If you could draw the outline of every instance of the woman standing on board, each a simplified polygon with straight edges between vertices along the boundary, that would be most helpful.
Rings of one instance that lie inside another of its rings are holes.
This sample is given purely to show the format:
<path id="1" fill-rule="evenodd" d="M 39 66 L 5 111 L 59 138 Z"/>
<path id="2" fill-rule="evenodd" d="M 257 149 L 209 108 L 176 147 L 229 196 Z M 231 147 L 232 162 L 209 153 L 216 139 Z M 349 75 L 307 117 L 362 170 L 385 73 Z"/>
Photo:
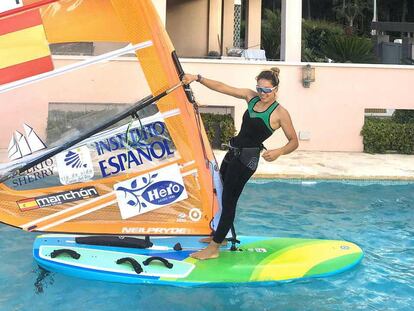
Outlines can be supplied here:
<path id="1" fill-rule="evenodd" d="M 245 184 L 257 169 L 260 153 L 264 149 L 263 142 L 272 135 L 275 130 L 281 128 L 289 142 L 281 148 L 263 151 L 262 157 L 267 161 L 273 161 L 282 155 L 292 153 L 298 146 L 298 139 L 288 111 L 276 101 L 279 82 L 279 69 L 274 67 L 269 70 L 262 71 L 256 78 L 257 82 L 256 91 L 249 89 L 232 87 L 221 82 L 205 78 L 200 75 L 185 74 L 182 80 L 185 85 L 195 81 L 215 91 L 241 99 L 247 100 L 248 108 L 244 114 L 243 120 L 239 134 L 230 140 L 230 148 L 223 160 L 220 171 L 223 182 L 222 205 L 222 214 L 217 228 L 209 245 L 201 251 L 191 254 L 192 258 L 203 259 L 217 258 L 219 254 L 219 249 L 234 221 L 237 202 Z"/>

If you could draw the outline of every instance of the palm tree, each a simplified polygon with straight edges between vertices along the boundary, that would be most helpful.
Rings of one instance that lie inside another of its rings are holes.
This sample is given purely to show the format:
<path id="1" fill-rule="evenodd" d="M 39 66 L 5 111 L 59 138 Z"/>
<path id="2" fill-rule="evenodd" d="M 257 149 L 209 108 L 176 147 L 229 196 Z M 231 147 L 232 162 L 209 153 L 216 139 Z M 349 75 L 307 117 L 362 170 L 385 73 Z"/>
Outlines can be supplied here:
<path id="1" fill-rule="evenodd" d="M 337 0 L 333 2 L 335 3 L 334 10 L 339 18 L 344 18 L 346 22 L 346 30 L 347 34 L 352 34 L 356 18 L 360 16 L 364 17 L 363 13 L 365 9 L 370 7 L 367 0 Z"/>

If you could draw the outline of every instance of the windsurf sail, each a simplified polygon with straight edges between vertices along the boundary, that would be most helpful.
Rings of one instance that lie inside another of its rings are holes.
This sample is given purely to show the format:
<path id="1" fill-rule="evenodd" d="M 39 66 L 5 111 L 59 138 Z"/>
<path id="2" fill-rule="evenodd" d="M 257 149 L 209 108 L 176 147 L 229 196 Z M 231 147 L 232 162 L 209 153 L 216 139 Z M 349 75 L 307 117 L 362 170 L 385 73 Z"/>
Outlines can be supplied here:
<path id="1" fill-rule="evenodd" d="M 213 216 L 218 211 L 218 201 L 214 192 L 214 178 L 217 184 L 217 166 L 189 89 L 181 86 L 180 77 L 183 73 L 174 49 L 151 1 L 147 0 L 25 0 L 19 5 L 3 6 L 0 16 L 0 45 L 5 46 L 0 63 L 0 97 L 3 121 L 0 126 L 0 222 L 29 231 L 129 235 L 204 235 L 210 233 Z"/>

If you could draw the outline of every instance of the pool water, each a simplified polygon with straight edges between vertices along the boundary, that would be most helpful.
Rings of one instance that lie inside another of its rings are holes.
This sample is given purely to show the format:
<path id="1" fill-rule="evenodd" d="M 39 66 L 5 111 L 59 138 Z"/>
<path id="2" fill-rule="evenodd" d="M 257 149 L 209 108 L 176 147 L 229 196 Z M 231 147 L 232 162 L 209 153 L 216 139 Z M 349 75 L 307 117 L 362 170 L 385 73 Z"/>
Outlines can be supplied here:
<path id="1" fill-rule="evenodd" d="M 40 270 L 33 261 L 31 253 L 34 235 L 0 224 L 0 310 L 52 310 L 56 311 L 91 310 L 253 310 L 414 310 L 414 183 L 397 183 L 291 182 L 271 180 L 255 180 L 248 183 L 240 199 L 237 214 L 236 228 L 239 234 L 348 240 L 357 244 L 364 250 L 365 256 L 361 264 L 351 270 L 331 277 L 279 283 L 270 287 L 195 288 L 191 289 L 163 286 L 129 285 L 82 280 Z"/>

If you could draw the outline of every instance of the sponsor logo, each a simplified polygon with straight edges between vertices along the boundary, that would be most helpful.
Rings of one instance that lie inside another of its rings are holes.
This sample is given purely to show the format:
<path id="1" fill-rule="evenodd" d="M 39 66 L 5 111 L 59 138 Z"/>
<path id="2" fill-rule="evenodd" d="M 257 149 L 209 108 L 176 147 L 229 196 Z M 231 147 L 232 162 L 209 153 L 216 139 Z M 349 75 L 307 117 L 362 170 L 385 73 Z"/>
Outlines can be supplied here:
<path id="1" fill-rule="evenodd" d="M 68 166 L 74 168 L 87 167 L 87 164 L 82 162 L 80 154 L 76 152 L 70 151 L 65 155 L 64 161 L 67 167 Z"/>
<path id="2" fill-rule="evenodd" d="M 60 182 L 65 185 L 81 182 L 89 181 L 93 178 L 94 174 L 93 166 L 91 157 L 90 152 L 87 146 L 82 146 L 59 154 L 56 156 Z"/>
<path id="3" fill-rule="evenodd" d="M 176 222 L 186 222 L 187 220 L 186 221 L 187 215 L 184 213 L 182 212 L 178 214 L 177 217 Z"/>
<path id="4" fill-rule="evenodd" d="M 189 217 L 192 221 L 196 222 L 201 220 L 202 214 L 200 209 L 196 208 L 192 208 L 189 212 Z"/>
<path id="5" fill-rule="evenodd" d="M 43 162 L 36 165 L 26 171 L 22 172 L 11 180 L 13 186 L 18 188 L 32 183 L 54 175 L 54 162 L 51 157 Z"/>
<path id="6" fill-rule="evenodd" d="M 122 229 L 122 233 L 127 234 L 150 234 L 171 235 L 180 235 L 188 233 L 187 229 L 183 228 L 165 228 L 151 227 L 147 228 L 137 227 L 123 227 Z"/>
<path id="7" fill-rule="evenodd" d="M 168 205 L 188 198 L 178 164 L 174 164 L 144 175 L 141 175 L 114 185 L 114 189 L 116 192 L 117 199 L 122 218 L 125 219 L 149 212 Z"/>
<path id="8" fill-rule="evenodd" d="M 132 128 L 127 135 L 126 133 L 120 133 L 94 143 L 98 156 L 102 156 L 109 152 L 110 156 L 98 162 L 101 173 L 103 177 L 108 177 L 141 165 L 145 163 L 162 160 L 174 155 L 174 151 L 171 148 L 172 143 L 168 135 L 165 124 L 161 121 L 157 121 L 138 128 Z M 116 155 L 111 155 L 117 151 L 120 152 Z M 129 151 L 124 151 L 126 149 Z"/>
<path id="9" fill-rule="evenodd" d="M 157 121 L 146 125 L 141 127 L 131 128 L 128 135 L 125 133 L 120 133 L 102 140 L 95 142 L 95 147 L 97 152 L 99 156 L 104 154 L 107 152 L 111 153 L 118 150 L 133 147 L 139 147 L 150 146 L 152 141 L 163 137 L 167 134 L 166 126 L 163 122 Z"/>
<path id="10" fill-rule="evenodd" d="M 142 197 L 147 201 L 153 204 L 158 205 L 164 205 L 169 204 L 177 200 L 180 196 L 184 190 L 184 187 L 178 183 L 171 181 L 162 181 L 153 184 L 146 188 L 144 192 L 142 193 Z"/>
<path id="11" fill-rule="evenodd" d="M 99 196 L 97 190 L 93 187 L 84 187 L 86 188 L 81 188 L 63 192 L 52 194 L 54 195 L 46 195 L 28 199 L 21 200 L 16 202 L 21 211 L 27 211 L 39 208 L 54 206 L 85 199 Z"/>

